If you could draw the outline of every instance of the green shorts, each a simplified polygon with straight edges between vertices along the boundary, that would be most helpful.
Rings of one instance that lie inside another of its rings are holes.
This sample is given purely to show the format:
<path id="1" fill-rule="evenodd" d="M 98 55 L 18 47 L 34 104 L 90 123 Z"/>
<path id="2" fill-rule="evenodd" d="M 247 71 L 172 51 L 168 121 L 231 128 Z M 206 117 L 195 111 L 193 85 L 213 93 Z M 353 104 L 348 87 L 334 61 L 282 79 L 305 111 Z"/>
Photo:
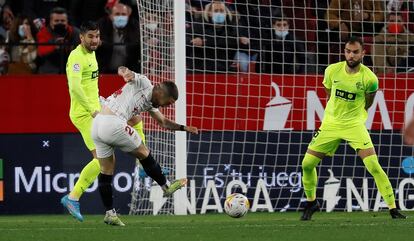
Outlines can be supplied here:
<path id="1" fill-rule="evenodd" d="M 348 142 L 352 148 L 356 151 L 363 149 L 368 149 L 374 147 L 370 136 L 366 128 L 363 124 L 345 128 L 340 128 L 327 124 L 322 124 L 319 130 L 315 133 L 313 138 L 308 147 L 308 149 L 325 154 L 331 156 L 335 153 L 338 147 L 342 140 L 344 140 Z"/>
<path id="2" fill-rule="evenodd" d="M 72 122 L 79 131 L 80 132 L 85 144 L 90 151 L 95 150 L 95 145 L 91 136 L 91 133 L 93 118 L 91 115 L 82 115 L 84 116 L 79 116 L 73 117 L 75 116 L 70 116 L 70 118 Z"/>

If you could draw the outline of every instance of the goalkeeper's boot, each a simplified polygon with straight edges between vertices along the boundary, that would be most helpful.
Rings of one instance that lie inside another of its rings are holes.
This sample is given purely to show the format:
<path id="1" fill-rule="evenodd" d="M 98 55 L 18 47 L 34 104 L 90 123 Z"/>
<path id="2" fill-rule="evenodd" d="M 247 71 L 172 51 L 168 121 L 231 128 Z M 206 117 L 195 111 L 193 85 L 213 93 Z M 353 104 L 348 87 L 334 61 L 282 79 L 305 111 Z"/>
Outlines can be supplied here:
<path id="1" fill-rule="evenodd" d="M 393 219 L 406 219 L 407 217 L 405 215 L 401 214 L 397 208 L 392 208 L 394 209 L 390 209 L 390 214 L 392 218 Z"/>
<path id="2" fill-rule="evenodd" d="M 104 223 L 109 224 L 107 225 L 120 226 L 125 226 L 125 225 L 120 219 L 115 209 L 110 210 L 106 211 L 106 214 L 104 218 Z"/>
<path id="3" fill-rule="evenodd" d="M 61 198 L 61 203 L 69 212 L 74 218 L 81 222 L 83 221 L 83 217 L 80 212 L 80 206 L 79 201 L 71 200 L 70 200 L 68 195 L 65 195 L 65 196 Z"/>
<path id="4" fill-rule="evenodd" d="M 183 179 L 178 179 L 171 183 L 164 191 L 163 197 L 168 197 L 172 196 L 172 194 L 183 187 L 187 184 L 187 179 L 185 178 L 181 178 Z"/>
<path id="5" fill-rule="evenodd" d="M 315 212 L 320 210 L 320 206 L 318 201 L 316 200 L 315 200 L 311 202 L 309 201 L 307 201 L 306 206 L 304 210 L 302 217 L 301 215 L 301 220 L 304 221 L 306 221 L 311 220 L 312 216 Z"/>

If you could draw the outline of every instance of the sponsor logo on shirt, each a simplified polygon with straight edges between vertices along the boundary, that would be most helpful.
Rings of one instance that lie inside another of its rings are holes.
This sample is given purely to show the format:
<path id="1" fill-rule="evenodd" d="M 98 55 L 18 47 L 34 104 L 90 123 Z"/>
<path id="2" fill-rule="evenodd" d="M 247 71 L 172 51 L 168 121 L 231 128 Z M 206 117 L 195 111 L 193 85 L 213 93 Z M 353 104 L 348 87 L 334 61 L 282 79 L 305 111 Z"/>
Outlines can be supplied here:
<path id="1" fill-rule="evenodd" d="M 352 93 L 338 89 L 336 89 L 335 96 L 342 99 L 346 100 L 353 101 L 356 99 L 356 94 L 354 93 Z"/>
<path id="2" fill-rule="evenodd" d="M 97 70 L 95 71 L 93 71 L 92 74 L 91 78 L 93 79 L 98 77 L 99 73 L 99 71 Z"/>

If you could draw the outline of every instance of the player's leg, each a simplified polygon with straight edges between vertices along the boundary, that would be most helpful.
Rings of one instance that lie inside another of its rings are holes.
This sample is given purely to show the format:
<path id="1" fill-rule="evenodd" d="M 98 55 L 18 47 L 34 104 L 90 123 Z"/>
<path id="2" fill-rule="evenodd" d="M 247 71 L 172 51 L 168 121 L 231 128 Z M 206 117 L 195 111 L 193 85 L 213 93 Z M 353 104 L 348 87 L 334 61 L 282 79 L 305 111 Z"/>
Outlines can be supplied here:
<path id="1" fill-rule="evenodd" d="M 182 179 L 176 180 L 168 186 L 167 180 L 163 172 L 161 167 L 151 154 L 149 150 L 143 143 L 140 137 L 135 130 L 126 125 L 122 130 L 122 133 L 119 133 L 120 138 L 117 143 L 122 151 L 129 153 L 137 158 L 140 162 L 146 174 L 150 177 L 160 185 L 164 192 L 164 196 L 170 196 L 176 191 L 182 187 L 187 184 L 187 179 Z"/>
<path id="2" fill-rule="evenodd" d="M 93 183 L 100 171 L 99 161 L 96 159 L 96 155 L 95 146 L 91 136 L 91 130 L 93 118 L 88 116 L 76 118 L 70 117 L 75 126 L 78 128 L 87 147 L 91 152 L 94 158 L 84 167 L 74 187 L 69 194 L 64 196 L 61 200 L 61 204 L 69 211 L 69 213 L 79 221 L 83 221 L 83 217 L 80 212 L 80 208 L 79 199 L 89 186 Z"/>
<path id="3" fill-rule="evenodd" d="M 87 147 L 91 152 L 93 156 L 93 158 L 82 170 L 79 177 L 72 190 L 69 194 L 69 198 L 72 200 L 78 201 L 82 195 L 91 184 L 95 181 L 97 177 L 100 172 L 100 167 L 99 162 L 96 155 L 95 145 L 92 139 L 91 134 L 91 130 L 92 126 L 93 118 L 89 116 L 76 119 L 75 118 L 71 118 L 73 122 L 80 132 Z"/>
<path id="4" fill-rule="evenodd" d="M 348 134 L 347 140 L 354 149 L 355 149 L 362 160 L 369 173 L 373 176 L 377 187 L 389 209 L 393 218 L 405 218 L 405 216 L 401 215 L 396 208 L 396 204 L 392 186 L 387 175 L 382 168 L 379 163 L 372 141 L 368 132 L 365 126 L 362 125 L 351 129 Z"/>
<path id="5" fill-rule="evenodd" d="M 119 121 L 116 117 L 112 116 L 99 115 L 95 117 L 92 132 L 92 137 L 96 146 L 96 152 L 100 165 L 100 172 L 98 176 L 98 188 L 106 213 L 103 221 L 107 224 L 119 226 L 126 226 L 119 218 L 113 206 L 113 191 L 112 182 L 115 166 L 114 148 L 112 143 L 118 140 L 117 134 L 121 125 L 115 121 Z"/>
<path id="6" fill-rule="evenodd" d="M 302 179 L 304 190 L 307 200 L 304 211 L 300 219 L 304 221 L 311 220 L 313 213 L 319 210 L 320 206 L 316 198 L 316 194 L 317 182 L 318 179 L 317 174 L 316 167 L 324 157 L 326 155 L 332 155 L 336 150 L 341 140 L 335 135 L 335 131 L 329 129 L 326 127 L 317 131 L 314 136 L 308 147 L 307 151 L 302 162 Z"/>
<path id="7" fill-rule="evenodd" d="M 161 167 L 151 154 L 149 150 L 145 145 L 141 144 L 139 147 L 129 152 L 131 154 L 140 160 L 142 166 L 147 175 L 153 179 L 161 187 L 164 192 L 164 197 L 170 196 L 176 191 L 185 186 L 187 182 L 186 178 L 176 180 L 170 184 L 168 184 L 167 179 L 163 172 Z"/>

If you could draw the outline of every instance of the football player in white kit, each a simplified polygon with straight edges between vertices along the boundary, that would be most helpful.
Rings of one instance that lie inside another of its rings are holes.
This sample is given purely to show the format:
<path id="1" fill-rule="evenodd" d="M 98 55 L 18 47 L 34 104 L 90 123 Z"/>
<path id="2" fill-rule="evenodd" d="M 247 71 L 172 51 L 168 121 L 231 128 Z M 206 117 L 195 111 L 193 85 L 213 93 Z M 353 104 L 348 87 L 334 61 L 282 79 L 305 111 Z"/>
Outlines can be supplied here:
<path id="1" fill-rule="evenodd" d="M 149 176 L 160 185 L 166 197 L 170 196 L 176 191 L 188 183 L 186 178 L 180 179 L 173 182 L 169 185 L 165 176 L 158 162 L 153 157 L 150 151 L 142 142 L 140 137 L 134 129 L 127 124 L 127 120 L 143 112 L 149 112 L 152 118 L 154 118 L 160 126 L 170 130 L 177 130 L 186 131 L 193 134 L 198 134 L 198 129 L 195 127 L 180 125 L 165 117 L 157 108 L 173 104 L 178 98 L 178 89 L 174 82 L 166 81 L 153 86 L 148 78 L 145 76 L 134 72 L 125 67 L 119 67 L 118 74 L 123 77 L 126 83 L 122 88 L 111 95 L 102 106 L 101 110 L 98 115 L 94 118 L 92 130 L 92 138 L 96 146 L 97 157 L 100 163 L 101 168 L 101 172 L 98 177 L 98 187 L 105 207 L 107 211 L 106 215 L 116 217 L 116 213 L 113 208 L 112 185 L 112 179 L 115 165 L 114 148 L 119 148 L 123 151 L 129 153 L 140 160 L 141 165 L 147 174 Z M 116 225 L 122 226 L 125 224 L 121 223 Z"/>

